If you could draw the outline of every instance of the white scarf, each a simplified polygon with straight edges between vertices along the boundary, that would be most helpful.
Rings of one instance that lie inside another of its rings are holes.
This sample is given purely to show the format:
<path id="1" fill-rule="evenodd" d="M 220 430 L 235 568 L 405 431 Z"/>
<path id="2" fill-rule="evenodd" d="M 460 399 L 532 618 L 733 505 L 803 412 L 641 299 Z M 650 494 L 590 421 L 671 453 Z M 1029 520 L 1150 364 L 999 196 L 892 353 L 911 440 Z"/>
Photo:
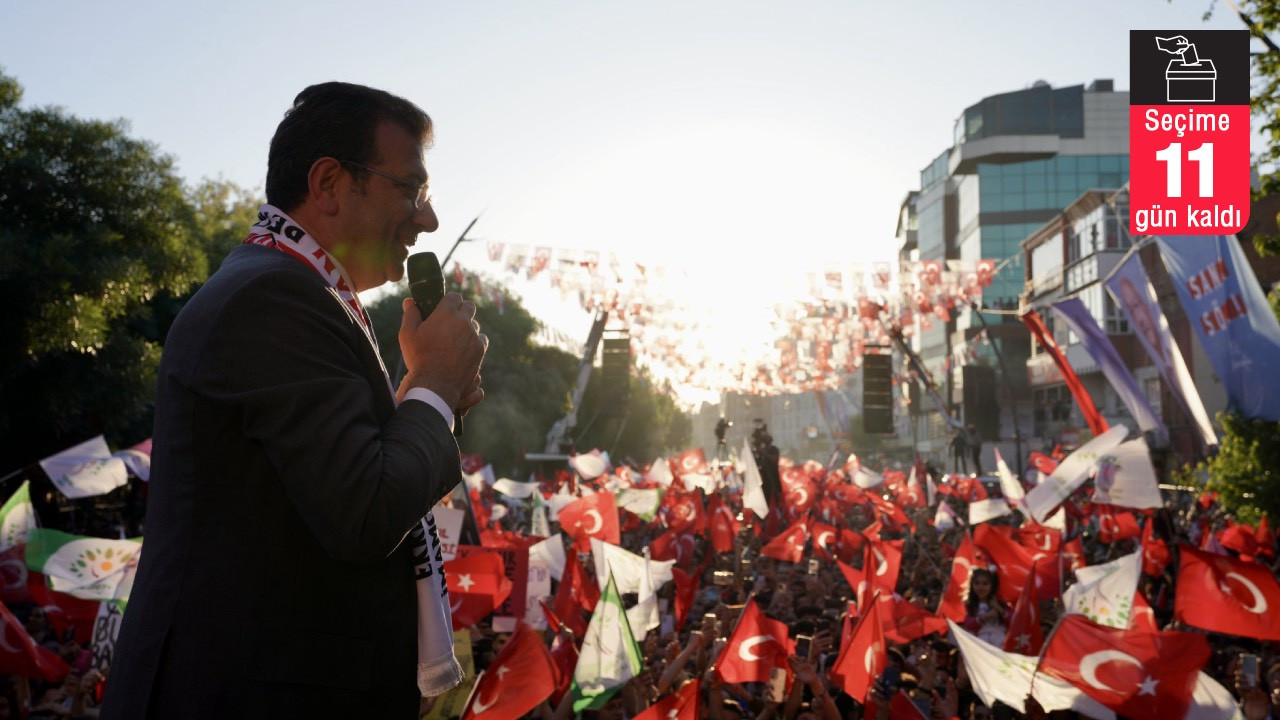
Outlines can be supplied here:
<path id="1" fill-rule="evenodd" d="M 423 697 L 439 695 L 460 683 L 464 673 L 454 654 L 451 612 L 440 543 L 433 514 L 429 511 L 406 537 L 412 541 L 418 610 L 418 650 L 417 683 Z M 378 350 L 377 343 L 367 317 L 343 267 L 283 211 L 265 203 L 258 212 L 258 221 L 243 242 L 275 248 L 299 260 L 316 271 L 328 284 L 330 292 L 344 309 L 361 327 L 380 365 L 394 402 L 395 392 Z"/>

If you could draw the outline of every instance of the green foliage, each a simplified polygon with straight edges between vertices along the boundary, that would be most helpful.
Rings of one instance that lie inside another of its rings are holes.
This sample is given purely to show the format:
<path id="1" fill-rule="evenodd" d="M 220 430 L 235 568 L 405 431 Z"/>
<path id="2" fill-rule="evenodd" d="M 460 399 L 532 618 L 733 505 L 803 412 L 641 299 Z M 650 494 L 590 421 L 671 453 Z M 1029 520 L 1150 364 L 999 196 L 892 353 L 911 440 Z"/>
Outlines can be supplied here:
<path id="1" fill-rule="evenodd" d="M 150 435 L 150 406 L 159 351 L 151 304 L 159 296 L 181 294 L 206 275 L 205 252 L 194 242 L 193 212 L 170 162 L 149 143 L 128 137 L 125 123 L 79 119 L 58 108 L 21 109 L 16 105 L 22 91 L 15 80 L 0 73 L 0 299 L 6 310 L 0 318 L 0 388 L 0 432 L 5 438 L 0 470 L 19 466 L 103 432 L 113 444 L 134 443 Z"/>
<path id="2" fill-rule="evenodd" d="M 543 452 L 547 430 L 567 411 L 577 360 L 561 350 L 537 346 L 531 341 L 539 325 L 525 308 L 504 291 L 501 312 L 495 304 L 481 303 L 477 309 L 477 320 L 490 342 L 482 370 L 482 381 L 486 394 L 485 401 L 466 415 L 464 436 L 458 441 L 463 452 L 482 454 L 499 475 L 513 475 L 520 461 L 522 452 Z M 399 377 L 400 353 L 397 335 L 402 316 L 401 299 L 410 296 L 406 284 L 402 283 L 389 294 L 371 306 L 369 312 L 387 369 L 395 376 Z M 467 294 L 480 282 L 472 276 L 462 293 Z"/>
<path id="3" fill-rule="evenodd" d="M 579 359 L 558 349 L 538 346 L 532 342 L 539 323 L 514 297 L 503 291 L 502 309 L 491 303 L 480 303 L 476 317 L 491 342 L 481 370 L 486 400 L 468 414 L 460 444 L 464 452 L 482 454 L 500 476 L 515 476 L 524 452 L 543 452 L 548 431 L 568 410 Z M 597 448 L 610 451 L 614 458 L 632 457 L 641 462 L 650 460 L 669 449 L 685 449 L 693 424 L 668 395 L 653 388 L 646 378 L 633 376 L 626 423 L 598 412 L 600 392 L 598 368 L 590 377 L 578 415 L 576 446 L 581 451 Z M 397 376 L 400 357 L 397 334 L 401 319 L 401 300 L 410 294 L 404 283 L 368 309 L 388 371 Z M 471 276 L 462 292 L 469 295 L 483 281 Z"/>
<path id="4" fill-rule="evenodd" d="M 1208 473 L 1207 489 L 1220 494 L 1220 501 L 1227 510 L 1242 522 L 1256 522 L 1263 511 L 1273 518 L 1280 515 L 1280 423 L 1242 418 L 1233 414 L 1221 413 L 1218 418 L 1224 429 L 1219 450 L 1215 456 L 1193 469 L 1186 469 L 1178 477 L 1184 484 L 1194 475 Z"/>
<path id="5" fill-rule="evenodd" d="M 598 367 L 593 369 L 584 395 L 574 439 L 578 451 L 598 449 L 608 452 L 616 465 L 629 458 L 637 467 L 661 455 L 688 449 L 692 432 L 692 419 L 675 404 L 670 393 L 661 391 L 643 371 L 633 369 L 625 409 L 608 405 L 601 371 Z"/>

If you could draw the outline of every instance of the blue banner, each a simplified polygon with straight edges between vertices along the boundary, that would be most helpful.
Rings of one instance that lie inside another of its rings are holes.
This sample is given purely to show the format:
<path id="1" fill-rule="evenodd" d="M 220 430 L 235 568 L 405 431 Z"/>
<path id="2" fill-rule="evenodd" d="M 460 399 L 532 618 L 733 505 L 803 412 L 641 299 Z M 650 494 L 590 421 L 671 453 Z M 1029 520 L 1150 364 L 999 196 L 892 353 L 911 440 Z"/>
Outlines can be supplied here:
<path id="1" fill-rule="evenodd" d="M 1130 327 L 1173 392 L 1182 401 L 1205 446 L 1216 446 L 1218 441 L 1203 402 L 1192 380 L 1180 350 L 1174 338 L 1137 252 L 1132 249 L 1105 280 L 1106 288 L 1128 319 Z"/>
<path id="2" fill-rule="evenodd" d="M 1226 390 L 1229 409 L 1245 417 L 1280 422 L 1280 374 L 1274 364 L 1280 357 L 1280 326 L 1235 236 L 1157 236 L 1156 240 L 1188 319 Z"/>
<path id="3" fill-rule="evenodd" d="M 1141 430 L 1151 432 L 1162 446 L 1168 442 L 1168 431 L 1161 419 L 1155 414 L 1131 373 L 1125 366 L 1107 335 L 1099 326 L 1094 317 L 1077 296 L 1051 304 L 1054 311 L 1080 339 L 1081 344 L 1097 364 L 1118 395 Z"/>

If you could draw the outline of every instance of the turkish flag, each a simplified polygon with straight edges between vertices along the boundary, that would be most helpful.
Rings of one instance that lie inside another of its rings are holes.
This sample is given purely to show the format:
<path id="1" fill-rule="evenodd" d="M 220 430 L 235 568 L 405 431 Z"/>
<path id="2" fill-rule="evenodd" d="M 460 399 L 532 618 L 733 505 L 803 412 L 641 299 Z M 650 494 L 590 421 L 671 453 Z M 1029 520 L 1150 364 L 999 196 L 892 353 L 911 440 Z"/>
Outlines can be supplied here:
<path id="1" fill-rule="evenodd" d="M 1085 552 L 1083 548 L 1082 539 L 1077 537 L 1061 545 L 1061 551 L 1064 569 L 1074 571 L 1087 565 Z"/>
<path id="2" fill-rule="evenodd" d="M 1132 612 L 1129 625 L 1129 629 L 1138 631 L 1155 633 L 1159 631 L 1153 610 L 1140 589 L 1135 592 Z"/>
<path id="3" fill-rule="evenodd" d="M 898 527 L 909 527 L 912 531 L 916 530 L 914 524 L 899 505 L 891 500 L 886 499 L 875 492 L 869 492 L 864 495 L 880 515 L 883 521 Z"/>
<path id="4" fill-rule="evenodd" d="M 807 519 L 800 519 L 782 533 L 760 548 L 760 554 L 777 560 L 786 562 L 797 563 L 802 559 L 808 535 Z"/>
<path id="5" fill-rule="evenodd" d="M 1023 589 L 1009 619 L 1004 646 L 1004 650 L 1024 655 L 1038 656 L 1044 639 L 1041 627 L 1039 606 L 1033 590 L 1033 583 L 1025 583 Z"/>
<path id="6" fill-rule="evenodd" d="M 865 575 L 862 569 L 855 568 L 841 561 L 837 560 L 837 566 L 846 580 L 853 594 L 853 598 L 860 613 L 865 606 L 865 596 L 868 585 L 865 579 Z"/>
<path id="7" fill-rule="evenodd" d="M 789 518 L 793 519 L 798 518 L 808 513 L 817 503 L 819 492 L 817 484 L 796 468 L 791 468 L 783 477 L 782 487 L 784 504 Z M 793 476 L 790 480 L 786 479 L 788 474 Z"/>
<path id="8" fill-rule="evenodd" d="M 671 462 L 672 472 L 678 477 L 689 474 L 707 474 L 708 470 L 707 463 L 704 452 L 701 447 L 678 454 Z"/>
<path id="9" fill-rule="evenodd" d="M 1261 556 L 1270 557 L 1275 557 L 1275 545 L 1276 539 L 1275 534 L 1269 524 L 1268 517 L 1264 512 L 1255 531 L 1255 540 L 1258 546 L 1257 554 Z"/>
<path id="10" fill-rule="evenodd" d="M 1155 537 L 1153 532 L 1154 520 L 1149 518 L 1145 524 L 1141 540 L 1143 569 L 1143 573 L 1156 577 L 1161 576 L 1171 560 L 1171 554 L 1165 542 L 1161 539 Z"/>
<path id="11" fill-rule="evenodd" d="M 656 537 L 650 545 L 651 559 L 661 561 L 673 560 L 680 564 L 693 564 L 696 551 L 695 537 L 686 532 L 679 532 L 673 529 Z"/>
<path id="12" fill-rule="evenodd" d="M 640 713 L 634 716 L 633 720 L 698 720 L 701 685 L 701 678 L 695 678 L 686 682 L 675 692 L 663 698 Z"/>
<path id="13" fill-rule="evenodd" d="M 1046 476 L 1051 475 L 1058 465 L 1057 461 L 1037 451 L 1032 451 L 1029 458 L 1031 465 Z"/>
<path id="14" fill-rule="evenodd" d="M 966 600 L 968 595 L 970 578 L 975 567 L 981 565 L 977 555 L 977 549 L 967 533 L 963 538 L 953 560 L 948 582 L 937 610 L 938 615 L 961 624 L 967 615 Z"/>
<path id="15" fill-rule="evenodd" d="M 25 543 L 12 546 L 0 552 L 0 601 L 9 604 L 27 603 L 33 601 L 28 588 L 29 582 L 29 571 L 25 561 Z"/>
<path id="16" fill-rule="evenodd" d="M 462 716 L 462 720 L 516 720 L 539 705 L 555 691 L 558 672 L 554 660 L 536 631 L 521 621 L 515 632 L 479 679 L 469 706 Z"/>
<path id="17" fill-rule="evenodd" d="M 1189 625 L 1211 631 L 1266 640 L 1280 640 L 1280 584 L 1265 565 L 1197 550 L 1186 544 L 1179 544 L 1180 566 L 1176 584 L 1175 618 Z"/>
<path id="18" fill-rule="evenodd" d="M 673 566 L 672 571 L 675 588 L 674 599 L 674 626 L 677 631 L 683 626 L 695 602 L 698 588 L 698 574 L 689 574 L 677 566 Z"/>
<path id="19" fill-rule="evenodd" d="M 839 540 L 839 532 L 835 527 L 825 523 L 815 522 L 811 528 L 812 537 L 815 550 L 828 562 L 836 559 Z"/>
<path id="20" fill-rule="evenodd" d="M 889 713 L 889 720 L 929 720 L 926 717 L 915 704 L 902 690 L 898 690 L 893 696 L 890 702 Z"/>
<path id="21" fill-rule="evenodd" d="M 621 542 L 618 514 L 613 494 L 608 492 L 601 492 L 573 501 L 561 509 L 558 517 L 561 528 L 570 538 L 574 539 L 576 548 L 582 552 L 590 551 L 590 539 L 594 537 L 606 542 L 617 545 Z"/>
<path id="22" fill-rule="evenodd" d="M 879 591 L 890 596 L 895 592 L 899 577 L 904 540 L 895 540 L 883 541 L 877 540 L 868 542 L 863 567 L 873 592 Z"/>
<path id="23" fill-rule="evenodd" d="M 1112 628 L 1093 623 L 1081 615 L 1065 615 L 1047 644 L 1039 667 L 1040 671 L 1071 683 L 1088 695 L 1123 716 L 1137 720 L 1162 720 L 1185 717 L 1200 671 L 1211 654 L 1207 639 L 1203 634 L 1184 632 L 1166 632 L 1152 633 Z"/>
<path id="24" fill-rule="evenodd" d="M 553 609 L 562 622 L 579 638 L 586 634 L 587 623 L 582 616 L 582 610 L 592 612 L 600 597 L 600 591 L 596 582 L 585 571 L 580 564 L 578 553 L 571 550 L 554 599 Z"/>
<path id="25" fill-rule="evenodd" d="M 0 605 L 0 673 L 41 679 L 53 683 L 61 683 L 69 671 L 69 667 L 57 654 L 46 648 L 37 645 L 22 625 L 4 604 Z"/>
<path id="26" fill-rule="evenodd" d="M 998 597 L 1008 604 L 1016 603 L 1024 584 L 1028 581 L 1034 561 L 1043 559 L 1036 567 L 1037 575 L 1035 581 L 1039 599 L 1048 600 L 1058 596 L 1060 584 L 1057 558 L 1056 554 L 1030 551 L 1012 540 L 1010 529 L 1006 526 L 995 526 L 985 522 L 974 529 L 974 543 L 996 564 L 999 581 Z"/>
<path id="27" fill-rule="evenodd" d="M 1096 505 L 1099 521 L 1099 540 L 1104 543 L 1112 543 L 1127 539 L 1141 536 L 1141 529 L 1138 524 L 1136 516 L 1131 512 L 1117 512 L 1109 505 Z"/>
<path id="28" fill-rule="evenodd" d="M 1219 532 L 1219 543 L 1225 548 L 1236 551 L 1242 558 L 1250 559 L 1257 554 L 1257 541 L 1253 529 L 1246 525 L 1233 525 Z"/>
<path id="29" fill-rule="evenodd" d="M 887 651 L 879 608 L 880 602 L 872 601 L 869 609 L 859 621 L 849 642 L 843 645 L 830 673 L 832 681 L 844 691 L 859 702 L 865 703 L 869 689 L 887 666 Z"/>
<path id="30" fill-rule="evenodd" d="M 907 644 L 917 639 L 933 633 L 945 634 L 949 631 L 945 619 L 907 601 L 885 592 L 878 595 L 884 636 L 889 642 L 897 644 Z"/>
<path id="31" fill-rule="evenodd" d="M 708 502 L 707 513 L 710 517 L 710 531 L 712 548 L 718 553 L 727 553 L 734 551 L 734 539 L 740 530 L 740 526 L 733 511 L 722 499 L 720 494 L 712 494 Z"/>
<path id="32" fill-rule="evenodd" d="M 690 532 L 701 533 L 707 530 L 708 524 L 703 509 L 702 494 L 701 490 L 686 491 L 678 490 L 674 484 L 663 497 L 659 513 L 663 521 L 669 529 L 679 532 Z"/>
<path id="33" fill-rule="evenodd" d="M 1014 539 L 1022 546 L 1034 552 L 1042 552 L 1054 554 L 1060 550 L 1062 543 L 1062 535 L 1061 531 L 1040 525 L 1029 519 L 1026 524 L 1014 530 Z"/>
<path id="34" fill-rule="evenodd" d="M 478 550 L 444 563 L 444 572 L 448 581 L 453 627 L 456 630 L 474 626 L 504 603 L 512 591 L 512 581 L 506 577 L 502 556 L 497 552 Z"/>
<path id="35" fill-rule="evenodd" d="M 839 543 L 836 550 L 837 558 L 850 564 L 855 556 L 861 557 L 868 539 L 862 534 L 847 528 L 840 528 Z M 815 539 L 818 533 L 815 529 Z"/>
<path id="36" fill-rule="evenodd" d="M 577 647 L 571 639 L 557 635 L 552 642 L 550 653 L 556 670 L 556 687 L 550 698 L 553 707 L 557 706 L 571 687 L 572 682 L 579 655 Z"/>
<path id="37" fill-rule="evenodd" d="M 789 649 L 787 626 L 783 622 L 766 617 L 759 609 L 754 600 L 748 600 L 736 627 L 716 663 L 719 674 L 726 683 L 768 682 L 774 667 L 786 668 Z"/>
<path id="38" fill-rule="evenodd" d="M 30 570 L 27 577 L 28 591 L 32 602 L 44 609 L 50 624 L 60 637 L 69 629 L 73 629 L 75 640 L 82 645 L 87 645 L 91 642 L 93 631 L 100 605 L 100 601 L 79 598 L 49 589 L 44 574 Z"/>

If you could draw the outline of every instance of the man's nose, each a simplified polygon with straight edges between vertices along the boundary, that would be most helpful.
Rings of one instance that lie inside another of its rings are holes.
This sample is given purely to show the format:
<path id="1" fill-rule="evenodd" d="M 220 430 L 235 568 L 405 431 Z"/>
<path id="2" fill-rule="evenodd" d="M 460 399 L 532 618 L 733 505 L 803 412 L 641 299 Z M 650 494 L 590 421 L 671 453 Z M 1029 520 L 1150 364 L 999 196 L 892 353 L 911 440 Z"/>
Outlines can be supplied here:
<path id="1" fill-rule="evenodd" d="M 430 201 L 426 201 L 417 209 L 413 218 L 415 224 L 419 226 L 421 232 L 431 233 L 438 229 L 439 222 L 433 207 Z"/>

